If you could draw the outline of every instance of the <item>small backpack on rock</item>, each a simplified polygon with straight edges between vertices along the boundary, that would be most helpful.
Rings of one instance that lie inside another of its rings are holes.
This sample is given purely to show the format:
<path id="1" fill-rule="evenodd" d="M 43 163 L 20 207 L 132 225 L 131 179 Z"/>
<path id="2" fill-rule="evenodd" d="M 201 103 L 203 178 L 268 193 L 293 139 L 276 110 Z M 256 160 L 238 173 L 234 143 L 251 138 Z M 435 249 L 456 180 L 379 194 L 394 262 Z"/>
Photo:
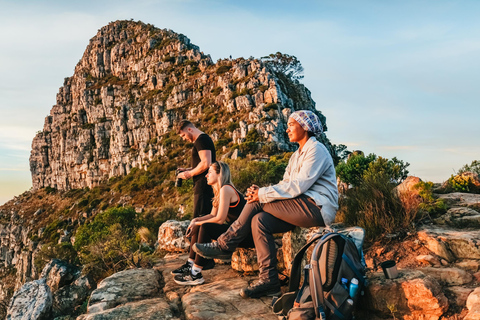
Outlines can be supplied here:
<path id="1" fill-rule="evenodd" d="M 292 266 L 288 291 L 273 303 L 273 311 L 283 320 L 310 320 L 314 319 L 329 320 L 348 320 L 353 319 L 353 310 L 366 284 L 365 267 L 362 248 L 363 244 L 364 232 L 362 228 L 354 227 L 338 232 L 325 232 L 321 234 L 315 234 L 295 256 Z M 306 251 L 313 243 L 316 243 L 311 256 L 310 263 L 304 267 L 304 280 L 301 288 L 299 287 L 301 278 L 301 264 Z"/>

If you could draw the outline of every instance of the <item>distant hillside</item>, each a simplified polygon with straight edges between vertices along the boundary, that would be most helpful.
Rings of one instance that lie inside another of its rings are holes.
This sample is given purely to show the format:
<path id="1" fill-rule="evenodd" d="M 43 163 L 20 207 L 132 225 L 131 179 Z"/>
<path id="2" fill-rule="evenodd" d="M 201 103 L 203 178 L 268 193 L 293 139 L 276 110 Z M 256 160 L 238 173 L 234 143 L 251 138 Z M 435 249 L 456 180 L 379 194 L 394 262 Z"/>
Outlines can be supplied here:
<path id="1" fill-rule="evenodd" d="M 276 71 L 263 61 L 256 59 L 223 59 L 215 63 L 185 36 L 141 22 L 125 21 L 116 21 L 100 29 L 90 41 L 72 76 L 66 79 L 57 96 L 57 101 L 46 118 L 43 130 L 33 138 L 30 164 L 34 189 L 49 187 L 62 190 L 96 186 L 112 177 L 126 175 L 134 167 L 146 169 L 155 158 L 164 163 L 174 161 L 176 166 L 185 163 L 185 147 L 171 130 L 179 119 L 186 118 L 196 123 L 214 139 L 220 157 L 236 148 L 244 154 L 268 155 L 294 150 L 284 133 L 288 116 L 293 110 L 306 109 L 315 111 L 325 125 L 325 117 L 317 111 L 308 89 L 298 82 Z"/>

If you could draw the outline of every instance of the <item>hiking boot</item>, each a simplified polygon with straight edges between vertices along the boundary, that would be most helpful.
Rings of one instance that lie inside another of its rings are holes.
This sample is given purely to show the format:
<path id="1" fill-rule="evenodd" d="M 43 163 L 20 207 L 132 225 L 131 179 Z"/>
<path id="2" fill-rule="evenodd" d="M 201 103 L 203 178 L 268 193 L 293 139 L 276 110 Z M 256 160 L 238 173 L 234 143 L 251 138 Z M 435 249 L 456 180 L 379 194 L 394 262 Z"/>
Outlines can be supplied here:
<path id="1" fill-rule="evenodd" d="M 187 272 L 190 272 L 191 268 L 191 266 L 188 261 L 187 262 L 178 268 L 172 271 L 171 272 L 172 275 L 180 275 L 180 276 Z"/>
<path id="2" fill-rule="evenodd" d="M 206 260 L 204 267 L 203 265 L 203 270 L 209 270 L 214 268 L 215 266 L 215 261 L 212 259 L 207 259 L 207 262 Z"/>
<path id="3" fill-rule="evenodd" d="M 230 261 L 233 253 L 234 252 L 223 250 L 218 246 L 218 242 L 213 242 L 211 243 L 195 243 L 193 247 L 193 249 L 196 253 L 205 258 L 210 259 L 218 259 L 224 261 Z"/>
<path id="4" fill-rule="evenodd" d="M 178 284 L 183 285 L 197 285 L 202 284 L 204 283 L 204 279 L 200 271 L 197 275 L 193 275 L 190 270 L 189 272 L 186 272 L 182 275 L 177 275 L 174 277 L 174 281 Z"/>
<path id="5" fill-rule="evenodd" d="M 243 298 L 259 298 L 265 296 L 279 296 L 282 294 L 279 283 L 267 282 L 260 280 L 258 282 L 246 288 L 241 289 L 240 294 Z"/>

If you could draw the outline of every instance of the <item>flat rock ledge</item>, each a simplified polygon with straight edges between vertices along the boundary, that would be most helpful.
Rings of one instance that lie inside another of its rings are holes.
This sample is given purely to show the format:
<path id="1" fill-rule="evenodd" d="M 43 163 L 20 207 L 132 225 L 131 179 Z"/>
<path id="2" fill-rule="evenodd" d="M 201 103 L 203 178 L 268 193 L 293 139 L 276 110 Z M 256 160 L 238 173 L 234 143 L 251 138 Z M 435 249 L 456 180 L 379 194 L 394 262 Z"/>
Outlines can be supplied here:
<path id="1" fill-rule="evenodd" d="M 442 227 L 432 226 L 428 226 L 418 232 L 418 239 L 431 251 L 449 262 L 453 262 L 458 259 L 480 259 L 480 230 L 454 230 Z"/>

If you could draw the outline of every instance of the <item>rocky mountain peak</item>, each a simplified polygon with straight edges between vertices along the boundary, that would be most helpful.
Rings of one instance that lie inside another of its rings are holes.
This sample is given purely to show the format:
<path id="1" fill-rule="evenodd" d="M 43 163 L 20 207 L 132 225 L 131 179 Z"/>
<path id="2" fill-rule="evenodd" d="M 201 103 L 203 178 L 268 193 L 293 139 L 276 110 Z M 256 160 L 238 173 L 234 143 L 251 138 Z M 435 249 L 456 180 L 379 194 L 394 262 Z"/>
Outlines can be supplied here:
<path id="1" fill-rule="evenodd" d="M 293 110 L 306 109 L 315 110 L 325 124 L 325 117 L 315 109 L 315 104 L 306 88 L 296 81 L 275 73 L 261 59 L 223 59 L 215 63 L 185 36 L 169 30 L 155 28 L 151 25 L 132 21 L 115 21 L 100 29 L 90 41 L 72 76 L 65 79 L 64 84 L 59 90 L 56 103 L 45 120 L 44 129 L 33 138 L 30 164 L 34 189 L 50 186 L 62 190 L 94 186 L 114 176 L 125 175 L 134 167 L 144 168 L 156 157 L 172 157 L 171 150 L 177 147 L 170 138 L 175 134 L 171 131 L 177 120 L 186 118 L 196 123 L 216 141 L 219 153 L 226 153 L 245 142 L 249 131 L 256 130 L 258 149 L 265 145 L 267 150 L 291 150 L 292 146 L 284 133 L 288 116 Z"/>

